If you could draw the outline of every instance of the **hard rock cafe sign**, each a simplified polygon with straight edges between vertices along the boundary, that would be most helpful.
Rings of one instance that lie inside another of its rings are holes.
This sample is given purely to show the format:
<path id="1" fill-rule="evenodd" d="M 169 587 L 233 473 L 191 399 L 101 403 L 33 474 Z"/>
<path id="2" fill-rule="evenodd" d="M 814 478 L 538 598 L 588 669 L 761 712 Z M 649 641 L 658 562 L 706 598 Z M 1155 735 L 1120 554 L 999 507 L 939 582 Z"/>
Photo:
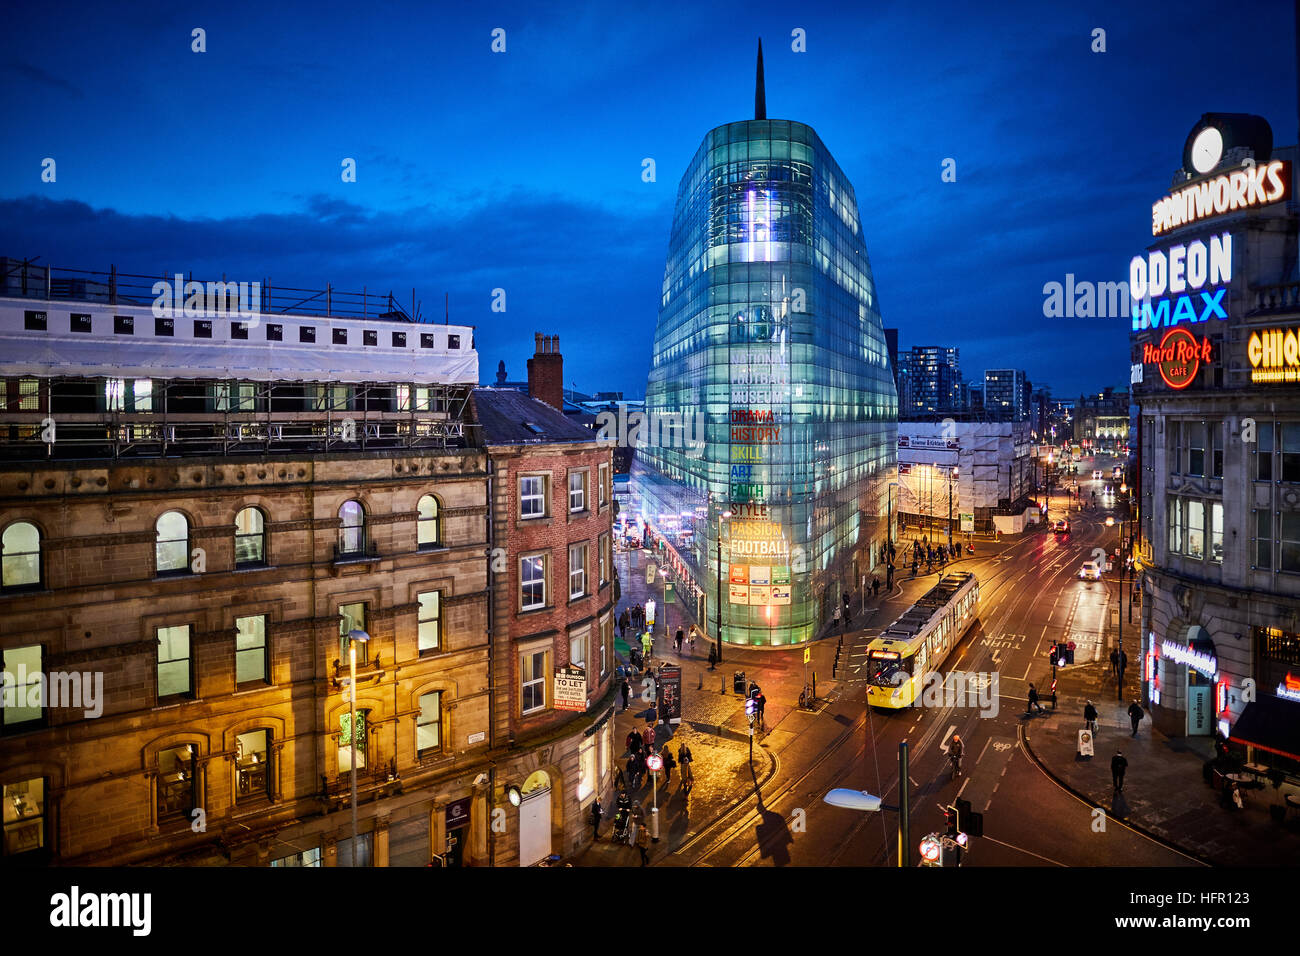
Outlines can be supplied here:
<path id="1" fill-rule="evenodd" d="M 1186 329 L 1175 327 L 1167 331 L 1158 344 L 1149 341 L 1142 346 L 1142 364 L 1156 366 L 1164 383 L 1172 389 L 1186 388 L 1194 381 L 1202 363 L 1208 364 L 1211 359 L 1211 341 L 1205 336 L 1198 337 Z"/>

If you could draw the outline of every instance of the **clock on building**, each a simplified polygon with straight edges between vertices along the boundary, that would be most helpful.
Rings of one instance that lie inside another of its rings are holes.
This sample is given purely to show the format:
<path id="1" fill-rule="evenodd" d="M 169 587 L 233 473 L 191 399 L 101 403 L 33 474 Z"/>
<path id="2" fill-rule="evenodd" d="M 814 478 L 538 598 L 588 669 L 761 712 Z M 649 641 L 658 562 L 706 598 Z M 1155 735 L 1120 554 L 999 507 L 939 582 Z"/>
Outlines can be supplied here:
<path id="1" fill-rule="evenodd" d="M 1218 165 L 1223 155 L 1223 136 L 1217 128 L 1210 126 L 1202 129 L 1196 134 L 1191 146 L 1191 162 L 1196 172 L 1203 174 L 1208 173 Z"/>
<path id="2" fill-rule="evenodd" d="M 1273 136 L 1271 128 L 1266 120 L 1256 115 L 1236 113 L 1205 113 L 1194 126 L 1185 141 L 1182 168 L 1190 178 L 1208 174 L 1225 162 L 1235 165 L 1248 157 L 1261 164 L 1272 158 Z"/>

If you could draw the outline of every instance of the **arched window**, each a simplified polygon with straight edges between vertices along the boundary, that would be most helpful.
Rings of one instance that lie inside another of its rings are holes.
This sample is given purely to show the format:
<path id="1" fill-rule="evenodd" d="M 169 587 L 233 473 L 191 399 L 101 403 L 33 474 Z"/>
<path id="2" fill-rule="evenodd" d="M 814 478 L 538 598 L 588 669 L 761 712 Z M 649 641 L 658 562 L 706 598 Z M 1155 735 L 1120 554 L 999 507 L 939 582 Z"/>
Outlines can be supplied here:
<path id="1" fill-rule="evenodd" d="M 341 520 L 339 547 L 340 554 L 359 554 L 364 552 L 366 543 L 365 530 L 365 514 L 362 505 L 357 500 L 348 500 L 339 508 L 339 516 Z"/>
<path id="2" fill-rule="evenodd" d="M 417 506 L 417 540 L 419 548 L 430 548 L 439 546 L 441 542 L 440 503 L 434 495 L 425 495 L 419 499 Z"/>
<path id="3" fill-rule="evenodd" d="M 247 507 L 237 513 L 235 525 L 235 562 L 237 566 L 261 565 L 267 562 L 265 520 L 262 511 L 256 507 Z"/>
<path id="4" fill-rule="evenodd" d="M 40 532 L 33 524 L 25 522 L 15 522 L 3 530 L 0 565 L 0 583 L 6 588 L 37 586 L 40 582 Z"/>
<path id="5" fill-rule="evenodd" d="M 165 513 L 158 518 L 156 524 L 156 564 L 158 574 L 182 572 L 187 571 L 190 552 L 188 519 L 181 512 L 171 511 Z"/>

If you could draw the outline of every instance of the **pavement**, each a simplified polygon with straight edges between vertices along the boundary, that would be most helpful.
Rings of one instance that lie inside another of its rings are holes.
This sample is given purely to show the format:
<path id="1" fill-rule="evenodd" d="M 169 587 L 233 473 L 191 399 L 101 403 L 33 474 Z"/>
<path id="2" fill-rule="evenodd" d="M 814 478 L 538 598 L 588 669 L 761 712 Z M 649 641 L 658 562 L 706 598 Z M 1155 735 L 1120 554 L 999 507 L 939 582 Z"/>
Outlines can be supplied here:
<path id="1" fill-rule="evenodd" d="M 1293 866 L 1300 857 L 1300 815 L 1292 810 L 1285 824 L 1274 821 L 1268 807 L 1283 804 L 1283 794 L 1294 789 L 1266 787 L 1243 792 L 1245 809 L 1227 809 L 1203 776 L 1203 765 L 1213 757 L 1213 739 L 1206 737 L 1169 737 L 1154 728 L 1149 716 L 1140 723 L 1137 736 L 1133 738 L 1127 710 L 1136 689 L 1127 685 L 1123 701 L 1116 700 L 1116 685 L 1107 662 L 1059 670 L 1057 709 L 1043 717 L 1029 717 L 1022 720 L 1025 743 L 1034 761 L 1061 785 L 1092 806 L 1104 808 L 1108 816 L 1205 863 L 1218 866 Z M 1078 731 L 1084 728 L 1083 707 L 1090 698 L 1099 715 L 1093 758 L 1078 755 Z M 1118 749 L 1129 761 L 1122 791 L 1114 791 L 1109 760 Z"/>

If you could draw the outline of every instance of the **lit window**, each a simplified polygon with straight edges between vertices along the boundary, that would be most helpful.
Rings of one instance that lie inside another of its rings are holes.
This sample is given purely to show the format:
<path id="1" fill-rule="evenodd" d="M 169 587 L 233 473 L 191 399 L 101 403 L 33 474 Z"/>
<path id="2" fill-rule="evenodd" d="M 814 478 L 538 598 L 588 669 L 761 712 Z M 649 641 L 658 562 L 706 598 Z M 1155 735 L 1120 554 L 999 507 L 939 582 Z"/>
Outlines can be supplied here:
<path id="1" fill-rule="evenodd" d="M 522 655 L 521 660 L 521 710 L 524 715 L 543 709 L 546 705 L 546 677 L 548 652 L 541 651 Z"/>
<path id="2" fill-rule="evenodd" d="M 196 756 L 193 744 L 161 751 L 158 756 L 157 799 L 157 813 L 160 820 L 170 817 L 188 816 L 197 803 L 195 799 Z"/>
<path id="3" fill-rule="evenodd" d="M 318 868 L 322 865 L 321 860 L 322 856 L 320 847 L 316 847 L 270 861 L 271 867 Z M 340 865 L 350 865 L 350 861 L 348 861 Z"/>
<path id="4" fill-rule="evenodd" d="M 600 464 L 598 471 L 598 502 L 599 506 L 603 507 L 608 504 L 608 500 L 610 473 L 610 468 L 608 464 Z"/>
<path id="5" fill-rule="evenodd" d="M 422 652 L 428 650 L 436 650 L 440 645 L 440 591 L 435 591 L 418 593 L 418 650 Z"/>
<path id="6" fill-rule="evenodd" d="M 252 681 L 267 681 L 266 615 L 255 615 L 236 618 L 236 683 L 240 684 Z"/>
<path id="7" fill-rule="evenodd" d="M 46 845 L 46 823 L 45 806 L 46 784 L 45 778 L 39 777 L 11 783 L 6 783 L 3 788 L 4 856 L 9 857 L 42 850 Z"/>
<path id="8" fill-rule="evenodd" d="M 157 675 L 157 696 L 160 701 L 166 698 L 191 693 L 190 625 L 157 628 L 158 652 Z"/>
<path id="9" fill-rule="evenodd" d="M 417 752 L 423 754 L 440 750 L 442 745 L 442 722 L 441 691 L 420 695 L 419 702 L 420 709 L 417 721 Z"/>
<path id="10" fill-rule="evenodd" d="M 570 598 L 578 598 L 586 595 L 586 568 L 587 548 L 585 544 L 569 546 L 569 568 Z"/>
<path id="11" fill-rule="evenodd" d="M 546 602 L 546 585 L 545 580 L 546 558 L 544 554 L 522 557 L 520 565 L 521 599 L 521 610 L 530 610 L 544 607 Z"/>
<path id="12" fill-rule="evenodd" d="M 541 517 L 545 515 L 545 476 L 525 476 L 520 479 L 520 518 L 527 518 Z"/>
<path id="13" fill-rule="evenodd" d="M 269 794 L 270 778 L 268 767 L 270 736 L 270 730 L 254 730 L 236 736 L 237 801 L 253 798 Z"/>
<path id="14" fill-rule="evenodd" d="M 183 573 L 189 569 L 188 563 L 190 555 L 188 519 L 179 512 L 171 511 L 165 513 L 158 518 L 156 524 L 156 561 L 158 574 Z"/>
<path id="15" fill-rule="evenodd" d="M 570 472 L 568 477 L 569 507 L 570 512 L 578 512 L 584 510 L 586 506 L 586 481 L 587 473 L 583 471 Z"/>
<path id="16" fill-rule="evenodd" d="M 33 524 L 26 522 L 16 522 L 6 527 L 0 538 L 0 583 L 5 588 L 31 587 L 40 585 L 41 554 L 40 532 Z"/>
<path id="17" fill-rule="evenodd" d="M 340 555 L 353 555 L 362 553 L 365 548 L 365 514 L 362 505 L 357 500 L 350 500 L 343 503 L 339 510 L 340 525 L 339 550 Z"/>
<path id="18" fill-rule="evenodd" d="M 1199 559 L 1204 558 L 1204 525 L 1205 507 L 1203 502 L 1199 500 L 1187 500 L 1185 504 L 1187 515 L 1187 524 L 1186 553 L 1191 557 Z"/>
<path id="19" fill-rule="evenodd" d="M 396 410 L 401 411 L 409 411 L 411 407 L 411 386 L 407 385 L 398 385 L 396 388 Z"/>
<path id="20" fill-rule="evenodd" d="M 265 525 L 263 513 L 257 507 L 248 507 L 239 511 L 236 517 L 235 552 L 235 565 L 259 565 L 266 561 L 265 534 Z"/>
<path id="21" fill-rule="evenodd" d="M 368 641 L 351 641 L 349 635 L 352 630 L 366 631 L 366 602 L 339 604 L 340 626 L 340 661 L 345 666 L 349 665 L 351 647 L 355 647 L 358 665 L 368 660 Z"/>
<path id="22" fill-rule="evenodd" d="M 1291 572 L 1300 572 L 1300 513 L 1290 512 L 1285 512 L 1280 515 L 1279 549 L 1280 553 L 1279 570 Z"/>
<path id="23" fill-rule="evenodd" d="M 138 379 L 133 382 L 133 410 L 137 412 L 152 413 L 152 381 L 148 379 Z"/>
<path id="24" fill-rule="evenodd" d="M 18 381 L 18 411 L 38 411 L 40 406 L 39 397 L 39 383 L 38 379 L 25 378 Z"/>
<path id="25" fill-rule="evenodd" d="M 440 511 L 438 499 L 432 495 L 424 495 L 419 500 L 417 506 L 417 543 L 419 548 L 428 548 L 437 547 L 440 543 Z"/>
<path id="26" fill-rule="evenodd" d="M 577 794 L 579 801 L 583 801 L 595 791 L 596 760 L 596 750 L 597 740 L 594 736 L 585 739 L 580 745 L 579 752 L 579 776 Z"/>
<path id="27" fill-rule="evenodd" d="M 123 379 L 107 379 L 105 383 L 105 391 L 106 411 L 121 411 L 124 407 L 125 383 Z"/>
<path id="28" fill-rule="evenodd" d="M 585 669 L 586 663 L 586 653 L 587 633 L 585 628 L 581 633 L 570 638 L 569 649 L 570 653 L 569 660 L 570 665 L 576 667 Z"/>
<path id="29" fill-rule="evenodd" d="M 1210 535 L 1210 546 L 1209 559 L 1217 563 L 1221 563 L 1223 558 L 1223 505 L 1219 502 L 1212 502 L 1210 506 L 1210 518 L 1211 522 Z"/>
<path id="30" fill-rule="evenodd" d="M 340 728 L 338 752 L 338 766 L 340 774 L 347 773 L 352 770 L 351 757 L 352 736 L 351 711 L 340 714 Z M 366 766 L 366 752 L 368 717 L 368 710 L 356 710 L 356 734 L 357 770 L 363 770 Z"/>
<path id="31" fill-rule="evenodd" d="M 32 724 L 42 719 L 44 703 L 42 688 L 42 645 L 28 645 L 4 649 L 3 653 L 4 691 L 4 706 L 0 708 L 3 719 L 2 726 L 7 729 Z"/>

